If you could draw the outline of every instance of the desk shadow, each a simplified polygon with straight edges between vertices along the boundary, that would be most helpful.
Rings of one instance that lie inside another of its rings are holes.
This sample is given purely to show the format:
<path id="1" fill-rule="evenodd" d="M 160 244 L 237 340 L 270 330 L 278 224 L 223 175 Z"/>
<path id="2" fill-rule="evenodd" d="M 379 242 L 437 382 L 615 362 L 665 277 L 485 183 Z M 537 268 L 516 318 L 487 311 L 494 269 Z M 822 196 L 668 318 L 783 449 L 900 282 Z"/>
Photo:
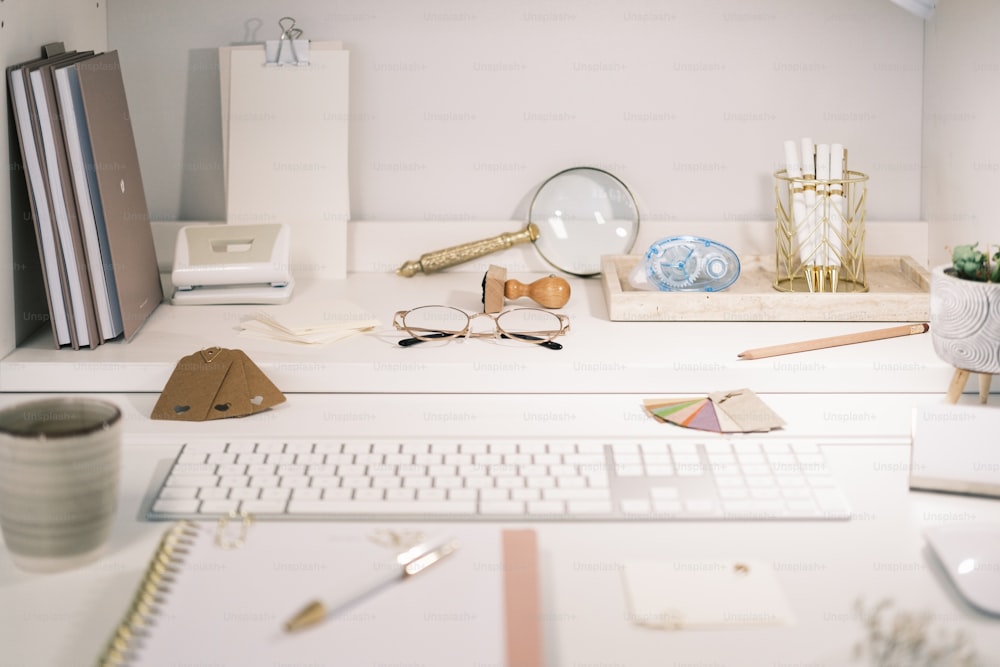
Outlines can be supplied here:
<path id="1" fill-rule="evenodd" d="M 179 220 L 226 220 L 219 60 L 218 49 L 204 48 L 189 50 L 187 86 L 184 115 L 184 125 Z"/>

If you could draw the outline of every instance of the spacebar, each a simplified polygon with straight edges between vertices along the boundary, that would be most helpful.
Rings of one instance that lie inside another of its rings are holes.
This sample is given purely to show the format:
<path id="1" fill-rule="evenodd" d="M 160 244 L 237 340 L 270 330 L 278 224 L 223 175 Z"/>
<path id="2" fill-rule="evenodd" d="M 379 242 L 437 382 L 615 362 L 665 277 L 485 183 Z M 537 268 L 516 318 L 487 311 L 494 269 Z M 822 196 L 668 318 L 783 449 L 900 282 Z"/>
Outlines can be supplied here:
<path id="1" fill-rule="evenodd" d="M 353 501 L 291 500 L 288 504 L 286 514 L 334 514 L 341 515 L 364 514 L 406 514 L 410 515 L 431 514 L 439 515 L 456 514 L 476 514 L 476 501 L 448 501 L 444 502 L 426 501 Z"/>

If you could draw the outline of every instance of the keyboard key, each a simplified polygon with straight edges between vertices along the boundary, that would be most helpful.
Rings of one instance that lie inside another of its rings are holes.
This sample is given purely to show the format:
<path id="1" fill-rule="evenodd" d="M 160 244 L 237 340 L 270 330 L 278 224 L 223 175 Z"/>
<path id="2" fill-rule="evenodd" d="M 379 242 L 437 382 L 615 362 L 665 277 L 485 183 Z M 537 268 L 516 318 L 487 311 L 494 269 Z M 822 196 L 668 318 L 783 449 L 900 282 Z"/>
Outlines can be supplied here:
<path id="1" fill-rule="evenodd" d="M 167 499 L 163 498 L 156 501 L 153 505 L 153 510 L 157 512 L 168 513 L 188 514 L 197 512 L 202 501 L 195 499 Z"/>
<path id="2" fill-rule="evenodd" d="M 257 488 L 267 488 L 280 486 L 281 478 L 275 475 L 257 475 L 250 478 L 249 486 Z"/>
<path id="3" fill-rule="evenodd" d="M 247 500 L 240 503 L 239 511 L 254 514 L 283 514 L 286 506 L 286 501 L 264 500 Z"/>
<path id="4" fill-rule="evenodd" d="M 542 498 L 548 500 L 597 500 L 606 501 L 610 500 L 610 495 L 608 490 L 604 489 L 578 488 L 552 488 L 542 490 Z"/>
<path id="5" fill-rule="evenodd" d="M 190 453 L 203 453 L 212 454 L 225 452 L 228 442 L 217 440 L 210 441 L 202 441 L 194 443 L 189 443 L 183 446 L 183 452 Z"/>
<path id="6" fill-rule="evenodd" d="M 507 500 L 503 501 L 499 500 L 485 500 L 480 502 L 479 508 L 481 513 L 489 515 L 496 514 L 513 515 L 523 514 L 526 509 L 525 503 L 520 501 Z"/>
<path id="7" fill-rule="evenodd" d="M 162 489 L 159 495 L 160 498 L 165 499 L 193 499 L 197 497 L 198 491 L 198 487 L 189 486 L 184 487 L 167 487 Z"/>
<path id="8" fill-rule="evenodd" d="M 688 477 L 697 476 L 705 476 L 709 471 L 708 466 L 700 463 L 690 463 L 686 464 L 675 464 L 676 471 L 679 476 L 684 476 Z"/>
<path id="9" fill-rule="evenodd" d="M 255 499 L 259 497 L 260 489 L 251 487 L 237 487 L 235 488 L 231 488 L 228 498 L 241 500 L 248 499 Z"/>
<path id="10" fill-rule="evenodd" d="M 541 493 L 539 489 L 520 488 L 516 488 L 510 490 L 511 499 L 516 500 L 537 500 L 541 498 Z"/>
<path id="11" fill-rule="evenodd" d="M 508 500 L 510 495 L 508 489 L 496 488 L 489 488 L 487 489 L 481 489 L 479 495 L 481 501 L 503 501 Z"/>
<path id="12" fill-rule="evenodd" d="M 210 500 L 202 502 L 198 513 L 205 515 L 226 515 L 237 512 L 241 502 L 237 500 Z"/>
<path id="13" fill-rule="evenodd" d="M 303 441 L 289 441 L 285 443 L 284 448 L 285 452 L 298 455 L 312 454 L 314 451 L 314 442 L 310 440 Z"/>
<path id="14" fill-rule="evenodd" d="M 247 474 L 248 466 L 241 464 L 237 464 L 224 464 L 215 466 L 215 474 L 227 476 L 234 475 L 243 475 Z M 176 473 L 178 467 L 175 467 L 174 472 Z M 250 473 L 254 475 L 258 473 Z"/>
<path id="15" fill-rule="evenodd" d="M 285 450 L 285 443 L 280 441 L 266 441 L 257 444 L 257 446 L 251 451 L 255 451 L 259 453 L 270 454 L 274 454 L 283 453 Z"/>
<path id="16" fill-rule="evenodd" d="M 698 449 L 696 443 L 681 442 L 670 443 L 670 449 L 674 455 L 684 455 L 697 454 Z"/>
<path id="17" fill-rule="evenodd" d="M 620 477 L 638 477 L 644 475 L 644 466 L 640 463 L 635 464 L 616 464 L 614 468 L 615 474 Z"/>
<path id="18" fill-rule="evenodd" d="M 353 501 L 349 502 L 329 501 L 297 501 L 293 499 L 288 504 L 288 512 L 292 514 L 369 515 L 377 515 L 389 513 L 403 515 L 461 515 L 466 516 L 476 514 L 476 502 L 464 501 L 391 502 L 387 501 Z"/>
<path id="19" fill-rule="evenodd" d="M 165 486 L 207 487 L 218 486 L 219 477 L 213 475 L 170 475 L 165 482 Z"/>
<path id="20" fill-rule="evenodd" d="M 567 503 L 567 511 L 571 514 L 583 514 L 587 515 L 592 514 L 603 515 L 612 513 L 612 504 L 609 499 L 605 501 L 587 500 L 569 500 Z"/>
<path id="21" fill-rule="evenodd" d="M 288 489 L 292 497 L 302 500 L 317 500 L 322 498 L 323 489 L 318 487 L 301 487 L 303 488 Z M 262 492 L 262 496 L 266 496 L 269 492 L 279 492 L 285 489 L 280 489 L 266 490 Z"/>
<path id="22" fill-rule="evenodd" d="M 621 501 L 621 510 L 626 514 L 633 514 L 641 516 L 647 515 L 652 512 L 652 504 L 649 500 L 627 499 Z"/>
<path id="23" fill-rule="evenodd" d="M 215 475 L 217 466 L 212 464 L 183 464 L 179 463 L 174 466 L 172 473 L 173 475 L 188 476 L 196 476 L 203 475 L 208 476 Z"/>

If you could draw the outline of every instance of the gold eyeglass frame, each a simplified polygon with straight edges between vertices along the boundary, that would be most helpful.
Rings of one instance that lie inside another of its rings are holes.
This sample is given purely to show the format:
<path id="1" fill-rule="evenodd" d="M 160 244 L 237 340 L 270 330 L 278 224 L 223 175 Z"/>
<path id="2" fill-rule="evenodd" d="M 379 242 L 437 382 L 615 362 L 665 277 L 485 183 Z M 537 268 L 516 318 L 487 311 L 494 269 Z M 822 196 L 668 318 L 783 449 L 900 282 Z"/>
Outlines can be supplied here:
<path id="1" fill-rule="evenodd" d="M 538 308 L 510 308 L 497 313 L 469 313 L 459 308 L 442 305 L 426 305 L 411 309 L 398 311 L 393 316 L 393 325 L 396 330 L 404 331 L 410 335 L 411 339 L 398 341 L 401 346 L 408 346 L 421 341 L 446 340 L 457 338 L 490 338 L 498 340 L 504 338 L 520 342 L 546 346 L 552 349 L 561 349 L 561 344 L 554 342 L 555 338 L 566 333 L 570 330 L 569 316 Z M 455 331 L 407 326 L 406 317 L 415 311 L 433 308 L 456 312 L 467 318 L 464 327 Z M 538 330 L 513 332 L 503 329 L 499 322 L 502 317 L 513 312 L 536 312 L 547 318 L 552 318 L 559 323 L 559 330 Z M 493 322 L 493 330 L 489 332 L 472 332 L 472 321 L 483 316 Z"/>

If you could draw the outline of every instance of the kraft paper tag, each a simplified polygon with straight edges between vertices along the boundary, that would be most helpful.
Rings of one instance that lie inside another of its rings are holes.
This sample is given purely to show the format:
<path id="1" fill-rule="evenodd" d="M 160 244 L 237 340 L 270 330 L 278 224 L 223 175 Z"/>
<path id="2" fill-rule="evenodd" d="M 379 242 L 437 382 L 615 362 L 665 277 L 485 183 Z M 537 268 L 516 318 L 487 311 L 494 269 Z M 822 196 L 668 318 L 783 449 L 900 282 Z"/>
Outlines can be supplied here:
<path id="1" fill-rule="evenodd" d="M 151 419 L 193 421 L 202 421 L 232 417 L 241 417 L 265 410 L 286 400 L 285 396 L 247 356 L 243 351 L 212 347 L 184 357 L 176 365 L 151 414 Z"/>
<path id="2" fill-rule="evenodd" d="M 745 388 L 733 391 L 709 393 L 709 398 L 716 406 L 718 411 L 723 413 L 728 417 L 738 426 L 738 430 L 744 432 L 764 432 L 783 427 L 785 422 L 751 390 Z"/>

